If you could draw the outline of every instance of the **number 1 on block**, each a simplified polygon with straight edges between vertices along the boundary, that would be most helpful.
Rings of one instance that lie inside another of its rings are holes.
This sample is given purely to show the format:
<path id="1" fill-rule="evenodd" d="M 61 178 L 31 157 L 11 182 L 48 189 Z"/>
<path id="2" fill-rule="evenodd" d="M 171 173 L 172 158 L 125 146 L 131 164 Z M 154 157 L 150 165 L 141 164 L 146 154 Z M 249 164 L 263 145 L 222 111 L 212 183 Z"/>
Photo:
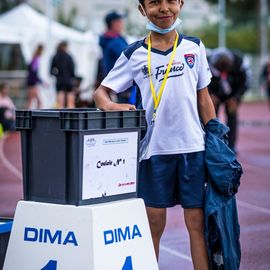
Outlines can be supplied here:
<path id="1" fill-rule="evenodd" d="M 57 270 L 57 261 L 51 260 L 47 263 L 48 264 L 41 269 L 42 270 Z"/>
<path id="2" fill-rule="evenodd" d="M 129 256 L 128 257 L 127 256 L 124 264 L 122 268 L 122 270 L 133 270 L 132 262 L 132 258 L 133 257 Z"/>
<path id="3" fill-rule="evenodd" d="M 127 256 L 124 264 L 121 270 L 133 270 L 132 262 L 132 258 L 133 257 L 129 256 L 128 257 Z M 47 263 L 48 264 L 41 269 L 42 270 L 57 270 L 57 261 L 51 260 Z"/>

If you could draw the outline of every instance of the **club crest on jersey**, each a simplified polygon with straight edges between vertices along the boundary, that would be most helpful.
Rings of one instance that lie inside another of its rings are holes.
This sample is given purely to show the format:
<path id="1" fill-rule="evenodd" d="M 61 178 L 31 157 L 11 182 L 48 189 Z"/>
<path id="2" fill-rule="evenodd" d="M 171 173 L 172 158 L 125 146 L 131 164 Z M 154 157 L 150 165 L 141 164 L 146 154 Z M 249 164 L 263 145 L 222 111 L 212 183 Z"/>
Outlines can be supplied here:
<path id="1" fill-rule="evenodd" d="M 186 54 L 184 55 L 185 59 L 185 60 L 188 66 L 192 69 L 194 67 L 195 61 L 195 56 L 192 54 Z"/>

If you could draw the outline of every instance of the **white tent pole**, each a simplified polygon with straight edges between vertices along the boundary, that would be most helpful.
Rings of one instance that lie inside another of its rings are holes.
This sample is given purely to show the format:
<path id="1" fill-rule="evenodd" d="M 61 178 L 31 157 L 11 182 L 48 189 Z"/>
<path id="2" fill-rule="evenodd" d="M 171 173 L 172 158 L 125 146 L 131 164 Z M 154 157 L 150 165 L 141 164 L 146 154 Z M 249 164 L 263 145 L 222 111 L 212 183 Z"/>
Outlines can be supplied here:
<path id="1" fill-rule="evenodd" d="M 46 15 L 48 22 L 47 31 L 46 48 L 48 52 L 50 56 L 52 50 L 51 46 L 52 32 L 52 26 L 53 8 L 52 1 L 50 0 L 46 0 Z"/>
<path id="2" fill-rule="evenodd" d="M 260 52 L 261 64 L 263 64 L 266 62 L 268 53 L 268 29 L 267 25 L 268 21 L 268 4 L 267 0 L 260 0 Z"/>
<path id="3" fill-rule="evenodd" d="M 219 47 L 226 47 L 226 1 L 224 0 L 219 0 L 219 32 L 218 39 Z"/>

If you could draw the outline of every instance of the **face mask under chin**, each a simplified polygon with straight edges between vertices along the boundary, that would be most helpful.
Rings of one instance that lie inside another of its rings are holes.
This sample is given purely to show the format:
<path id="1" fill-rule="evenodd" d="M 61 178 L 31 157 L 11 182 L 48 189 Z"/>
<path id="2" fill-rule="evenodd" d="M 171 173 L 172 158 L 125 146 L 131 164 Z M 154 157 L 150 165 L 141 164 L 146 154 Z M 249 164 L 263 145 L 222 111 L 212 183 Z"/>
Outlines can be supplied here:
<path id="1" fill-rule="evenodd" d="M 170 32 L 175 29 L 178 25 L 180 25 L 182 21 L 178 18 L 177 18 L 175 22 L 168 28 L 166 28 L 164 29 L 159 27 L 150 21 L 148 21 L 146 25 L 146 29 L 160 34 L 166 34 Z"/>

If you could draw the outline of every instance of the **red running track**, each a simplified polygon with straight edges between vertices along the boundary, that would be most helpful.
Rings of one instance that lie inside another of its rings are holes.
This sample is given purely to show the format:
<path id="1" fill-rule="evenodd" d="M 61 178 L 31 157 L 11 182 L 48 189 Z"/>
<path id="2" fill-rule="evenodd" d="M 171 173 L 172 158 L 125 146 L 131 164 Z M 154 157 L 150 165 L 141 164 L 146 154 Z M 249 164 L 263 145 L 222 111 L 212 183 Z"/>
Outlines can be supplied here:
<path id="1" fill-rule="evenodd" d="M 270 111 L 265 102 L 259 103 L 244 103 L 240 108 L 240 123 L 238 144 L 239 160 L 241 161 L 244 171 L 241 186 L 237 196 L 239 217 L 241 229 L 241 239 L 242 253 L 241 270 L 270 270 Z M 14 215 L 16 205 L 18 200 L 22 199 L 22 187 L 20 141 L 19 133 L 15 133 L 6 136 L 4 139 L 0 139 L 0 216 L 11 217 Z M 184 224 L 182 211 L 181 207 L 176 207 L 168 210 L 167 224 L 165 232 L 162 239 L 159 265 L 161 270 L 193 270 L 190 256 L 188 235 Z"/>

